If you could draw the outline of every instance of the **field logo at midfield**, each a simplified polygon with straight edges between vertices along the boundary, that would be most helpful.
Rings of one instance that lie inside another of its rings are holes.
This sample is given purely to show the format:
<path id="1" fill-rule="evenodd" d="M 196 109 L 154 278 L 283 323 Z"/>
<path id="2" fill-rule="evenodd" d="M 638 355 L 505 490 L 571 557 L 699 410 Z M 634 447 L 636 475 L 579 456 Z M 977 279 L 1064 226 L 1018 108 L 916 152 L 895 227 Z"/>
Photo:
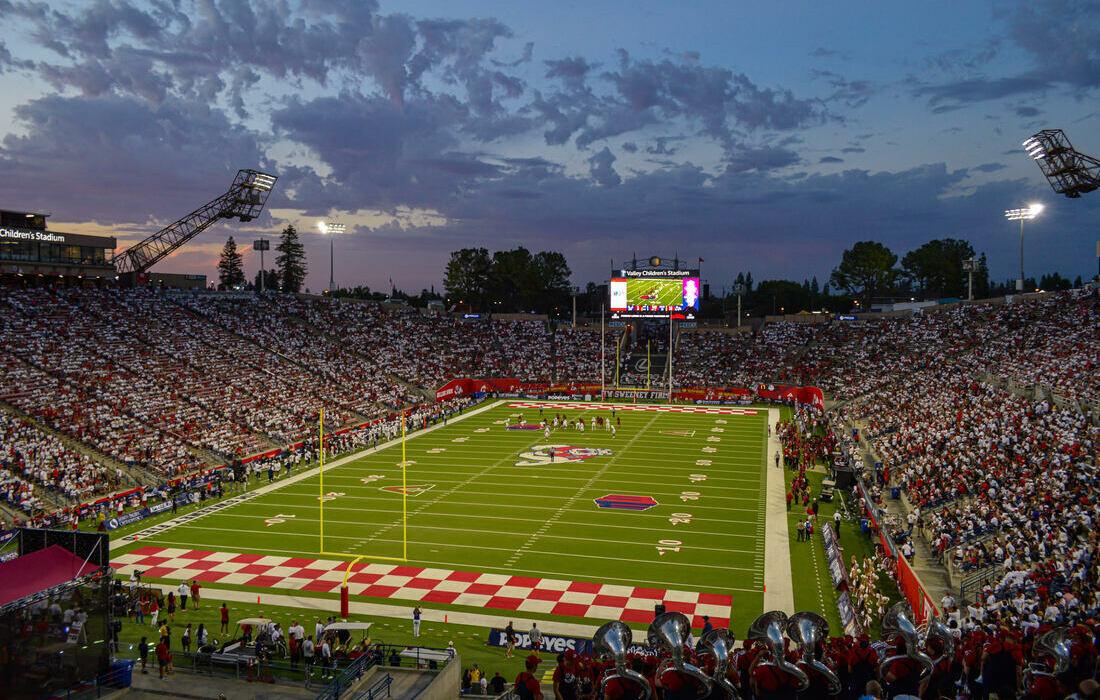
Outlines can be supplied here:
<path id="1" fill-rule="evenodd" d="M 610 494 L 593 500 L 600 509 L 617 509 L 638 511 L 642 511 L 650 509 L 659 505 L 655 499 L 649 496 L 626 495 L 620 494 Z"/>
<path id="2" fill-rule="evenodd" d="M 516 466 L 537 466 L 560 462 L 580 462 L 594 457 L 612 455 L 612 450 L 603 448 L 588 448 L 565 445 L 538 445 L 520 454 L 521 460 L 516 462 Z M 553 454 L 553 459 L 551 459 L 551 450 Z"/>
<path id="3" fill-rule="evenodd" d="M 404 487 L 396 485 L 380 487 L 378 490 L 393 493 L 400 494 L 404 493 L 409 496 L 414 497 L 434 488 L 435 484 L 424 484 L 422 485 L 408 485 Z"/>

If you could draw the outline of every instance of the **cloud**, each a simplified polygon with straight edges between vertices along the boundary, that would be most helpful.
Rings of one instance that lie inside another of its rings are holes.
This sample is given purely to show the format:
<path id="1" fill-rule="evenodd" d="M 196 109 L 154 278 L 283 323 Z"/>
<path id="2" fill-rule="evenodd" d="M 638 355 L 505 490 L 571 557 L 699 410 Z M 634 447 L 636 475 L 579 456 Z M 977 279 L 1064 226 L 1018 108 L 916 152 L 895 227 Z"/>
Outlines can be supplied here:
<path id="1" fill-rule="evenodd" d="M 824 164 L 835 164 L 844 162 L 844 159 L 838 157 L 832 156 L 825 156 L 819 159 L 819 163 Z"/>
<path id="2" fill-rule="evenodd" d="M 992 163 L 985 163 L 974 167 L 971 169 L 987 173 L 996 172 L 1007 168 L 1006 164 L 990 162 Z"/>
<path id="3" fill-rule="evenodd" d="M 1043 94 L 1060 85 L 1090 91 L 1100 87 L 1100 2 L 1069 2 L 1065 0 L 1037 0 L 1033 2 L 1014 4 L 1009 11 L 996 15 L 1007 35 L 1006 41 L 1011 41 L 1029 57 L 1031 66 L 1015 74 L 992 77 L 983 75 L 970 77 L 981 68 L 989 66 L 1002 49 L 1002 40 L 994 39 L 975 47 L 968 47 L 943 54 L 933 60 L 934 64 L 944 70 L 953 71 L 959 69 L 969 77 L 914 88 L 915 95 L 928 97 L 930 104 L 952 103 L 962 106 L 976 102 L 996 100 L 1023 94 Z"/>
<path id="4" fill-rule="evenodd" d="M 1022 117 L 1034 117 L 1042 114 L 1042 111 L 1037 108 L 1029 106 L 1020 106 L 1015 109 L 1015 115 Z"/>
<path id="5" fill-rule="evenodd" d="M 613 165 L 616 159 L 607 146 L 600 151 L 588 159 L 591 177 L 600 185 L 606 187 L 614 187 L 622 184 L 622 179 L 618 173 L 614 170 Z"/>
<path id="6" fill-rule="evenodd" d="M 30 209 L 51 211 L 63 204 L 65 217 L 108 221 L 173 220 L 226 190 L 238 169 L 269 165 L 258 136 L 243 127 L 233 124 L 225 113 L 204 104 L 168 98 L 156 105 L 130 97 L 107 95 L 93 98 L 48 96 L 15 107 L 15 117 L 25 134 L 7 134 L 0 143 L 0 188 L 13 200 Z"/>

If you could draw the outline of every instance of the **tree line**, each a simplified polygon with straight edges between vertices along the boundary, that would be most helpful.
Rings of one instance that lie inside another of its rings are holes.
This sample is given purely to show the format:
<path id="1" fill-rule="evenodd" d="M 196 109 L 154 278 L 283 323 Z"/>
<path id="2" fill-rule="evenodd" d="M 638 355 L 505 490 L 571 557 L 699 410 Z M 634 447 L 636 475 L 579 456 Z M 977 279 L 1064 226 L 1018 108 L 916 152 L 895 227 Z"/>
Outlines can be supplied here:
<path id="1" fill-rule="evenodd" d="M 873 303 L 967 297 L 969 277 L 966 261 L 973 261 L 973 294 L 976 299 L 1015 293 L 1015 279 L 991 282 L 985 254 L 977 254 L 969 242 L 955 238 L 933 239 L 901 256 L 879 241 L 859 241 L 843 252 L 839 263 L 824 284 L 815 277 L 802 280 L 770 279 L 756 282 L 750 272 L 740 272 L 727 283 L 706 285 L 699 315 L 704 318 L 730 318 L 736 313 L 738 296 L 745 316 L 819 311 L 838 312 L 869 308 Z M 598 314 L 607 301 L 607 281 L 589 282 L 582 291 L 571 284 L 571 271 L 563 254 L 553 251 L 532 252 L 523 247 L 491 252 L 485 247 L 453 250 L 443 273 L 443 296 L 433 287 L 415 295 L 396 289 L 391 281 L 388 293 L 360 286 L 329 291 L 333 296 L 380 300 L 394 297 L 419 308 L 435 301 L 443 301 L 448 309 L 496 313 L 525 312 L 567 318 L 575 295 L 578 314 Z M 264 289 L 298 293 L 302 290 L 307 270 L 304 250 L 294 226 L 289 224 L 280 234 L 274 268 L 265 272 Z M 228 237 L 218 267 L 220 289 L 259 289 L 261 271 L 251 283 L 246 282 L 241 255 L 232 237 Z M 1025 280 L 1025 289 L 1055 291 L 1082 286 L 1081 277 L 1071 281 L 1056 272 Z"/>
<path id="2" fill-rule="evenodd" d="M 282 231 L 276 249 L 275 268 L 257 271 L 252 283 L 247 283 L 243 268 L 243 259 L 232 236 L 229 237 L 223 247 L 217 268 L 219 280 L 218 289 L 223 291 L 227 290 L 264 289 L 270 291 L 298 293 L 302 290 L 308 270 L 303 246 L 293 225 L 288 225 Z"/>

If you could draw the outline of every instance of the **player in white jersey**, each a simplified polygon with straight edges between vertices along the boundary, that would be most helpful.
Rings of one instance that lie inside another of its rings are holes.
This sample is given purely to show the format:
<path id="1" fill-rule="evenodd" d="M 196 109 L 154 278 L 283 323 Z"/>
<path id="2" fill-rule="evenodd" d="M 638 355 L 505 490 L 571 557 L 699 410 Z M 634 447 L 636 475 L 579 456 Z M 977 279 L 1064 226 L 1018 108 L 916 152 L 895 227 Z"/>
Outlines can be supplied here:
<path id="1" fill-rule="evenodd" d="M 596 417 L 594 415 L 591 419 L 591 428 L 594 432 L 595 431 L 597 423 Z"/>
<path id="2" fill-rule="evenodd" d="M 577 423 L 578 429 L 582 434 L 585 430 L 585 425 L 583 419 L 579 419 Z"/>
<path id="3" fill-rule="evenodd" d="M 548 439 L 550 438 L 551 434 L 550 428 L 547 424 L 544 428 L 544 437 Z"/>
<path id="4" fill-rule="evenodd" d="M 612 438 L 615 438 L 617 431 L 614 425 L 612 425 L 610 429 Z"/>

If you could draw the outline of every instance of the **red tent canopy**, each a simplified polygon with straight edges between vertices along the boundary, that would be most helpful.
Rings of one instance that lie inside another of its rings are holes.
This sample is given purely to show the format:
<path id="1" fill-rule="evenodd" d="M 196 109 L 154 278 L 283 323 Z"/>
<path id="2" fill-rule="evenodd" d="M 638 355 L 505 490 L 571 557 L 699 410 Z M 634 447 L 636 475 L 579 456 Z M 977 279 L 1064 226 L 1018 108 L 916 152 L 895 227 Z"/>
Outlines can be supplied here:
<path id="1" fill-rule="evenodd" d="M 53 545 L 45 549 L 34 552 L 0 564 L 0 605 L 4 605 L 95 571 L 95 565 L 84 561 L 59 545 Z"/>

